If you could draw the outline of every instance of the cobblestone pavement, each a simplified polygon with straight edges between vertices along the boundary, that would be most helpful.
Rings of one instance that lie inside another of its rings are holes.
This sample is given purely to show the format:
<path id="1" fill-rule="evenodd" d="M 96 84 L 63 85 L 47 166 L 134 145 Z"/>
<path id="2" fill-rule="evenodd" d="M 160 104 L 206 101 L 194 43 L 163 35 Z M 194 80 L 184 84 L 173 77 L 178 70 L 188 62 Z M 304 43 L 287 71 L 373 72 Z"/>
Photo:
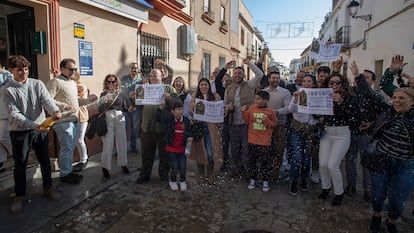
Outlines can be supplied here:
<path id="1" fill-rule="evenodd" d="M 316 185 L 312 184 L 307 192 L 299 192 L 297 196 L 289 195 L 288 181 L 271 184 L 271 190 L 267 193 L 262 192 L 260 186 L 253 190 L 248 190 L 246 181 L 238 179 L 232 179 L 227 173 L 214 184 L 198 180 L 194 169 L 195 165 L 191 165 L 187 174 L 188 190 L 184 192 L 169 190 L 167 182 L 161 182 L 158 176 L 153 176 L 149 182 L 139 185 L 134 182 L 139 172 L 134 172 L 127 176 L 122 176 L 117 182 L 42 225 L 36 232 L 61 232 L 65 233 L 78 232 L 135 232 L 139 233 L 166 232 L 201 233 L 208 232 L 236 233 L 251 232 L 262 233 L 266 232 L 281 233 L 299 232 L 336 233 L 367 233 L 371 214 L 370 209 L 370 204 L 362 200 L 362 193 L 358 192 L 353 198 L 345 197 L 343 205 L 334 207 L 330 204 L 333 194 L 326 200 L 316 199 L 321 189 Z M 409 233 L 414 231 L 414 218 L 411 214 L 414 205 L 410 202 L 398 226 L 399 232 Z M 384 227 L 383 232 L 387 232 Z"/>

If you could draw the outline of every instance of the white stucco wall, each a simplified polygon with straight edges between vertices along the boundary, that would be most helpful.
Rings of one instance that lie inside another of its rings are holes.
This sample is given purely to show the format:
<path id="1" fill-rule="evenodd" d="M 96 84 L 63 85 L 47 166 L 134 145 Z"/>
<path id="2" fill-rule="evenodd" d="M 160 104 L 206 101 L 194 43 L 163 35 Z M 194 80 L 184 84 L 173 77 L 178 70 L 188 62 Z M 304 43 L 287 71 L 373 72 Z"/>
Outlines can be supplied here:
<path id="1" fill-rule="evenodd" d="M 137 34 L 138 22 L 83 4 L 74 1 L 62 0 L 60 8 L 60 26 L 61 54 L 62 58 L 72 58 L 79 62 L 78 47 L 78 41 L 82 39 L 74 38 L 73 31 L 73 23 L 79 23 L 85 25 L 85 37 L 84 41 L 92 42 L 93 50 L 93 76 L 81 76 L 81 81 L 90 89 L 91 93 L 100 94 L 102 90 L 102 83 L 105 76 L 110 73 L 115 74 L 120 77 L 129 73 L 129 63 L 137 61 Z"/>

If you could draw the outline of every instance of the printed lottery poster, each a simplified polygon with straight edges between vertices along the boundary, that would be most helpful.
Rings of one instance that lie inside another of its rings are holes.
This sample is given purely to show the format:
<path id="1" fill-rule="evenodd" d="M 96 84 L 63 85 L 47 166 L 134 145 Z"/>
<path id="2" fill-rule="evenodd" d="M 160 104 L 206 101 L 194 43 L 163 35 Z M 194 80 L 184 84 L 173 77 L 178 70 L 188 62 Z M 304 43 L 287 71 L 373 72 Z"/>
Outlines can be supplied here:
<path id="1" fill-rule="evenodd" d="M 163 95 L 164 93 L 164 84 L 137 84 L 135 87 L 135 104 L 138 105 L 158 105 L 164 101 Z"/>
<path id="2" fill-rule="evenodd" d="M 328 44 L 328 45 L 318 40 L 314 40 L 311 45 L 311 48 L 309 52 L 309 56 L 321 62 L 328 62 L 335 61 L 339 58 L 341 46 L 341 44 Z"/>
<path id="3" fill-rule="evenodd" d="M 298 108 L 298 112 L 301 113 L 313 114 L 322 115 L 333 115 L 333 100 L 332 96 L 333 90 L 332 88 L 299 88 Z"/>
<path id="4" fill-rule="evenodd" d="M 208 101 L 201 99 L 196 98 L 195 103 L 193 119 L 195 120 L 213 123 L 223 123 L 224 121 L 224 106 L 223 101 Z"/>

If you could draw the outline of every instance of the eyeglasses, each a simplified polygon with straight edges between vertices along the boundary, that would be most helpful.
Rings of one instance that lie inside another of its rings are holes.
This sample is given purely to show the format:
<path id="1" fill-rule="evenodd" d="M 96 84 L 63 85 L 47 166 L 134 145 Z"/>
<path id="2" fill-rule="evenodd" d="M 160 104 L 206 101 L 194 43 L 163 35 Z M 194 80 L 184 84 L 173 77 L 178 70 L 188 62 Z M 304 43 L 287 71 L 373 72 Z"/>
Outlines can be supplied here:
<path id="1" fill-rule="evenodd" d="M 111 84 L 111 83 L 114 84 L 116 83 L 116 80 L 107 80 L 106 83 Z"/>
<path id="2" fill-rule="evenodd" d="M 341 85 L 342 83 L 342 81 L 341 80 L 337 80 L 337 81 L 332 80 L 328 82 L 330 83 L 328 84 L 332 85 L 336 84 L 337 85 Z"/>
<path id="3" fill-rule="evenodd" d="M 76 72 L 77 70 L 77 68 L 66 68 L 71 72 Z"/>

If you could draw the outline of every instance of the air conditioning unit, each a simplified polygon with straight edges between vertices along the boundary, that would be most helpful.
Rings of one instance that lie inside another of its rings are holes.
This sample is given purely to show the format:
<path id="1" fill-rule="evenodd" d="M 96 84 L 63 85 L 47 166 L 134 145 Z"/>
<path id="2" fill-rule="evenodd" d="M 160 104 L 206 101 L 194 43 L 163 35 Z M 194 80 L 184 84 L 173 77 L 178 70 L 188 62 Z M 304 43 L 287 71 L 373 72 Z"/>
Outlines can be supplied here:
<path id="1" fill-rule="evenodd" d="M 181 54 L 184 55 L 194 55 L 196 50 L 196 37 L 194 28 L 190 26 L 186 25 L 183 25 L 178 28 L 178 38 L 180 49 Z"/>

